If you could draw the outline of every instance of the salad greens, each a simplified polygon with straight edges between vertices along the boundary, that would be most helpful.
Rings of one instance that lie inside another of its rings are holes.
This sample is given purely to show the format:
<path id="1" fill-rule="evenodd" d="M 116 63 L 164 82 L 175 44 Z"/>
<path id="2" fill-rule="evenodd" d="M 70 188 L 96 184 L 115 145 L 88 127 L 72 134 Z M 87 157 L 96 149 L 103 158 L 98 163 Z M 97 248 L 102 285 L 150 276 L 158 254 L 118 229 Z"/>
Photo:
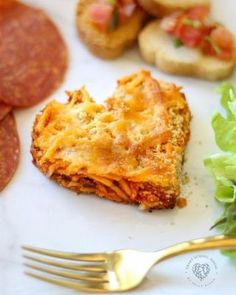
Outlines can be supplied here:
<path id="1" fill-rule="evenodd" d="M 220 112 L 215 114 L 212 120 L 212 126 L 214 130 L 216 142 L 217 144 L 223 152 L 218 154 L 213 155 L 204 161 L 205 166 L 209 169 L 215 180 L 216 186 L 215 196 L 217 200 L 224 204 L 225 208 L 223 214 L 211 228 L 218 228 L 224 235 L 236 235 L 236 89 L 229 83 L 224 83 L 220 89 L 221 99 L 221 103 L 226 112 L 224 117 Z M 222 251 L 223 254 L 235 259 L 236 259 L 236 250 L 229 250 L 225 251 Z"/>

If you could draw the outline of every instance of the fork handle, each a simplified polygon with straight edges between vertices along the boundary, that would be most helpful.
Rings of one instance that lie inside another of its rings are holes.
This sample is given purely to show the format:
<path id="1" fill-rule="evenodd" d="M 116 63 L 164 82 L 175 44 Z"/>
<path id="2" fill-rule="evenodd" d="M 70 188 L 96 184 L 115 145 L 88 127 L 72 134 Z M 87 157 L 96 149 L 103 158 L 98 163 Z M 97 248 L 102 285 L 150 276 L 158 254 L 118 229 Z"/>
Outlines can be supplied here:
<path id="1" fill-rule="evenodd" d="M 168 248 L 153 253 L 155 257 L 156 261 L 156 263 L 167 259 L 178 255 L 190 252 L 212 249 L 235 249 L 236 251 L 236 237 L 231 236 L 218 235 L 220 236 L 216 236 L 198 239 L 185 242 L 177 244 Z"/>

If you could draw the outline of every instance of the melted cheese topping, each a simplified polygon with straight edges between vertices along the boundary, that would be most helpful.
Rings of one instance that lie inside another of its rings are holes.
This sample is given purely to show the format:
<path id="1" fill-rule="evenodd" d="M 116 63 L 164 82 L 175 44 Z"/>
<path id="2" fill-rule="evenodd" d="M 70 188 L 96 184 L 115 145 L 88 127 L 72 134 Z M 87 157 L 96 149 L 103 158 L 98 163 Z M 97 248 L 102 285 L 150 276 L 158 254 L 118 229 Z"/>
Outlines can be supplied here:
<path id="1" fill-rule="evenodd" d="M 75 175 L 92 175 L 95 180 L 98 176 L 103 177 L 103 181 L 126 179 L 132 181 L 150 182 L 157 185 L 168 186 L 177 186 L 179 174 L 183 157 L 183 152 L 189 136 L 189 129 L 190 113 L 184 97 L 179 88 L 174 85 L 156 81 L 151 77 L 149 72 L 142 71 L 137 74 L 126 77 L 118 82 L 118 86 L 113 96 L 106 101 L 104 105 L 95 103 L 85 89 L 73 92 L 68 92 L 69 100 L 65 105 L 53 100 L 36 119 L 34 127 L 34 147 L 38 152 L 37 164 L 41 167 L 47 167 L 45 172 L 50 175 L 54 173 L 70 176 Z M 123 183 L 124 189 L 129 190 Z"/>

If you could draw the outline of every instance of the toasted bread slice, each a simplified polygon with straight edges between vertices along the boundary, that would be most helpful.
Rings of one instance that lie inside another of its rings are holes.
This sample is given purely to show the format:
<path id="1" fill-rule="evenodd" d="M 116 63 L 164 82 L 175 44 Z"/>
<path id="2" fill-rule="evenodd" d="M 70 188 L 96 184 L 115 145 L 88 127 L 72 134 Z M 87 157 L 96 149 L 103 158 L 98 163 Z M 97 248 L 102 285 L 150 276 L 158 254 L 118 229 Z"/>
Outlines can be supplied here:
<path id="1" fill-rule="evenodd" d="M 206 6 L 210 6 L 210 0 L 137 0 L 140 5 L 149 13 L 157 17 L 162 17 L 171 13 L 177 10 L 183 10 L 196 6 L 202 6 L 202 5 Z"/>
<path id="2" fill-rule="evenodd" d="M 133 15 L 126 23 L 119 26 L 116 30 L 109 32 L 103 32 L 96 28 L 96 27 L 91 21 L 89 17 L 89 12 L 88 7 L 96 0 L 80 0 L 78 4 L 77 11 L 77 28 L 80 36 L 83 41 L 92 53 L 97 56 L 104 59 L 112 59 L 117 57 L 121 55 L 125 49 L 131 46 L 137 39 L 138 34 L 142 28 L 146 17 L 146 13 L 139 6 L 136 10 Z"/>
<path id="3" fill-rule="evenodd" d="M 185 46 L 178 48 L 175 47 L 172 37 L 160 28 L 160 21 L 157 20 L 150 23 L 144 28 L 139 37 L 139 45 L 142 57 L 149 63 L 154 64 L 162 71 L 173 74 L 191 76 L 209 80 L 220 80 L 228 77 L 233 71 L 235 64 L 235 58 L 230 61 L 223 61 L 213 57 L 203 55 L 199 50 L 188 48 Z"/>
<path id="4" fill-rule="evenodd" d="M 112 96 L 102 105 L 95 102 L 84 89 L 69 93 L 69 101 L 65 104 L 54 101 L 48 104 L 41 114 L 36 117 L 33 129 L 32 155 L 36 166 L 45 174 L 55 180 L 63 186 L 77 192 L 95 193 L 99 196 L 113 201 L 131 204 L 138 204 L 145 209 L 168 209 L 173 208 L 180 193 L 180 180 L 184 151 L 190 135 L 190 123 L 191 115 L 184 95 L 176 85 L 157 81 L 147 71 L 141 71 L 137 73 L 119 80 L 117 88 Z"/>

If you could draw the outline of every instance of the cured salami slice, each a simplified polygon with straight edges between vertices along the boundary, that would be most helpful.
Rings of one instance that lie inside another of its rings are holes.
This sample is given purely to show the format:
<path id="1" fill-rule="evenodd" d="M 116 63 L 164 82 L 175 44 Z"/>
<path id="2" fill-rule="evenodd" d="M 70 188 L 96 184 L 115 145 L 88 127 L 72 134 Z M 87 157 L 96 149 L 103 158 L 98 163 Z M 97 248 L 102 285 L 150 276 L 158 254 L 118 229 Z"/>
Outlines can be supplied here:
<path id="1" fill-rule="evenodd" d="M 19 145 L 19 141 L 14 118 L 13 114 L 9 113 L 5 118 L 0 121 L 0 193 L 4 189 L 13 176 L 17 168 L 19 161 L 19 152 L 20 148 Z"/>
<path id="2" fill-rule="evenodd" d="M 10 112 L 11 108 L 11 107 L 5 104 L 0 102 L 0 121 Z"/>
<path id="3" fill-rule="evenodd" d="M 0 59 L 1 63 L 0 70 L 0 101 L 12 106 L 19 107 L 28 107 L 38 103 L 49 96 L 53 91 L 57 89 L 62 82 L 66 71 L 68 62 L 67 53 L 67 49 L 63 39 L 57 28 L 54 24 L 44 12 L 38 9 L 28 6 L 17 1 L 7 1 L 8 5 L 1 5 L 2 0 L 0 0 Z"/>

